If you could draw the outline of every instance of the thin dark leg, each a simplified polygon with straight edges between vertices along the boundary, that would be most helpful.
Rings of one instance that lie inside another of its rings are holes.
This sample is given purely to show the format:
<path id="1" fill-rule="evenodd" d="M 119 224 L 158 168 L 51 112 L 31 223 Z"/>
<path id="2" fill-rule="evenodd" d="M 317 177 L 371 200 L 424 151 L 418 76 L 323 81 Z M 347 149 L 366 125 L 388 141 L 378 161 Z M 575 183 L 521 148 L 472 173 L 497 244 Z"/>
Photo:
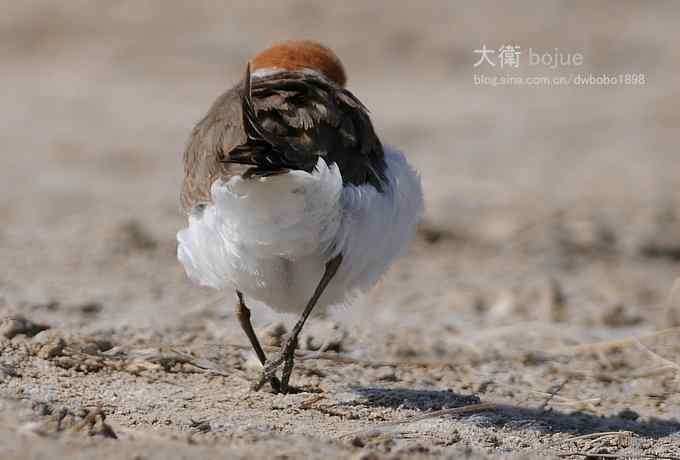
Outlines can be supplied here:
<path id="1" fill-rule="evenodd" d="M 333 277 L 336 273 L 342 261 L 342 254 L 340 254 L 326 264 L 325 272 L 317 286 L 314 293 L 305 308 L 301 316 L 288 337 L 280 353 L 270 362 L 266 364 L 261 378 L 257 385 L 253 389 L 258 390 L 263 386 L 266 381 L 271 379 L 280 365 L 284 363 L 281 382 L 281 392 L 286 393 L 288 388 L 288 382 L 293 369 L 294 361 L 294 353 L 297 343 L 298 337 L 307 319 L 311 313 L 318 300 Z"/>
<path id="2" fill-rule="evenodd" d="M 294 366 L 294 355 L 295 357 L 294 351 L 286 356 L 283 365 L 281 380 L 281 387 L 284 388 L 283 392 L 287 393 L 290 387 L 289 388 L 288 382 Z M 293 351 L 298 347 L 298 339 L 296 338 L 293 347 Z"/>
<path id="3" fill-rule="evenodd" d="M 236 291 L 238 302 L 236 308 L 236 315 L 243 330 L 247 336 L 259 360 L 264 367 L 266 363 L 266 356 L 261 346 L 253 328 L 250 318 L 252 314 L 245 304 L 242 293 L 240 291 Z M 275 391 L 280 391 L 280 383 L 277 377 L 275 376 L 270 379 L 272 387 Z"/>

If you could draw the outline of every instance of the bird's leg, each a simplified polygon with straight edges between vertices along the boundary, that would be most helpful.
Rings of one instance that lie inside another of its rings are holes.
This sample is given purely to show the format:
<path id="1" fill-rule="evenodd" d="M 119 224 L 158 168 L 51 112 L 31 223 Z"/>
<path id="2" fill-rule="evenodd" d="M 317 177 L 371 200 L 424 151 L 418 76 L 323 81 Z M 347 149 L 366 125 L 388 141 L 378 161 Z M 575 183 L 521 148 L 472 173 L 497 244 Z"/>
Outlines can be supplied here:
<path id="1" fill-rule="evenodd" d="M 243 294 L 237 290 L 236 292 L 238 299 L 236 307 L 236 315 L 242 328 L 249 340 L 253 349 L 262 365 L 265 366 L 266 362 L 266 357 L 253 328 L 250 318 L 251 314 L 244 301 Z M 272 376 L 270 380 L 269 380 L 274 391 L 279 392 L 281 387 L 279 380 L 276 376 Z"/>
<path id="2" fill-rule="evenodd" d="M 311 313 L 318 300 L 333 277 L 336 273 L 342 261 L 342 254 L 339 254 L 326 264 L 325 271 L 312 296 L 305 308 L 301 316 L 291 332 L 288 336 L 280 352 L 270 361 L 265 366 L 260 380 L 253 388 L 258 391 L 263 385 L 275 375 L 276 371 L 281 365 L 285 363 L 282 373 L 281 386 L 280 391 L 284 393 L 288 392 L 288 382 L 293 369 L 294 361 L 294 354 L 299 335 L 307 319 Z"/>
<path id="3" fill-rule="evenodd" d="M 281 388 L 285 388 L 284 393 L 290 388 L 288 384 L 294 365 L 294 351 L 284 357 L 286 358 L 283 364 L 283 368 L 281 378 Z M 298 339 L 296 337 L 293 344 L 293 351 L 297 347 L 298 343 Z"/>

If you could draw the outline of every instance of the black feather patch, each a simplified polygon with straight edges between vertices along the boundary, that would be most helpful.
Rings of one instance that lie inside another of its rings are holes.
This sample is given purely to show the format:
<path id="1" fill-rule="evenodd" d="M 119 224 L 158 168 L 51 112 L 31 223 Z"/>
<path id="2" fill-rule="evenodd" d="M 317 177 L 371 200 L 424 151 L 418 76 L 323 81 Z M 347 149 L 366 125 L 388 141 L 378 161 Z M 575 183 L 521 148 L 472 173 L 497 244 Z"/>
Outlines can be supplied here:
<path id="1" fill-rule="evenodd" d="M 336 163 L 342 175 L 344 182 L 359 185 L 369 183 L 382 192 L 386 180 L 384 172 L 385 166 L 382 146 L 375 133 L 366 109 L 360 101 L 348 91 L 323 77 L 297 71 L 284 71 L 271 75 L 253 79 L 248 64 L 245 74 L 241 99 L 244 128 L 247 140 L 244 144 L 233 149 L 223 161 L 254 166 L 247 173 L 248 177 L 261 177 L 291 170 L 312 171 L 321 157 L 329 164 Z"/>

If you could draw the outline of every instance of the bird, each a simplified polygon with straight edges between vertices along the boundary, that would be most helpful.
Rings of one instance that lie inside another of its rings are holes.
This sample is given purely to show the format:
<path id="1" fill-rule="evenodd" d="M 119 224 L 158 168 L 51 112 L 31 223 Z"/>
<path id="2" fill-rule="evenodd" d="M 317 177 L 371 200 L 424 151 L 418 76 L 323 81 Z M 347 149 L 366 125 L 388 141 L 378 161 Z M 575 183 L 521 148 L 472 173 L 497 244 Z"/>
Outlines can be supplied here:
<path id="1" fill-rule="evenodd" d="M 194 126 L 184 152 L 184 177 L 179 201 L 189 224 L 177 233 L 177 256 L 189 278 L 197 284 L 236 293 L 236 316 L 263 368 L 259 379 L 251 388 L 258 391 L 268 382 L 276 393 L 295 392 L 290 383 L 298 337 L 310 315 L 326 311 L 330 306 L 350 303 L 377 283 L 397 256 L 403 255 L 423 214 L 424 200 L 420 175 L 401 152 L 380 141 L 365 105 L 346 88 L 347 76 L 342 62 L 330 48 L 312 40 L 291 40 L 273 44 L 247 61 L 244 78 L 217 98 L 205 116 Z M 277 354 L 267 359 L 251 324 L 250 298 L 277 311 L 300 315 Z"/>

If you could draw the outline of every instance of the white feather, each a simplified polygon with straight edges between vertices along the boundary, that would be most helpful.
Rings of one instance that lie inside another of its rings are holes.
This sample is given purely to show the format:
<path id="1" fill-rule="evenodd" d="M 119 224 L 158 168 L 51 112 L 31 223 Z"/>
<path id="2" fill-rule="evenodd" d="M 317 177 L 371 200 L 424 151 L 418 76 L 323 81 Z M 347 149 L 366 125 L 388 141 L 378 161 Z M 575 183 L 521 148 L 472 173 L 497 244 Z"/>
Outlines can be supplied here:
<path id="1" fill-rule="evenodd" d="M 318 284 L 327 262 L 340 252 L 344 256 L 341 266 L 314 309 L 318 313 L 328 306 L 347 302 L 358 291 L 365 291 L 376 283 L 394 259 L 403 252 L 412 237 L 423 210 L 423 198 L 420 178 L 401 153 L 385 147 L 387 186 L 383 194 L 370 185 L 343 185 L 341 175 L 336 165 L 327 166 L 321 158 L 312 174 L 300 170 L 258 179 L 231 178 L 227 182 L 216 180 L 211 189 L 212 204 L 207 205 L 202 212 L 189 215 L 189 226 L 178 233 L 178 256 L 190 278 L 200 284 L 219 289 L 236 289 L 278 311 L 301 312 Z"/>

